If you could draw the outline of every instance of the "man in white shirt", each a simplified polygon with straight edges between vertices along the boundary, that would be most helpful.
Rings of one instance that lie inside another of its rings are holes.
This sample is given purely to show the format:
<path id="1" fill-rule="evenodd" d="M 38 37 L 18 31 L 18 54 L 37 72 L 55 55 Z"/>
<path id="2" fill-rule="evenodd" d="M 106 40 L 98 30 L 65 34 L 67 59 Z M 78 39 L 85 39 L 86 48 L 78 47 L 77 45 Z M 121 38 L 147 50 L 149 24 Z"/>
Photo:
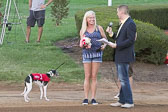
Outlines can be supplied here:
<path id="1" fill-rule="evenodd" d="M 45 0 L 29 0 L 29 6 L 30 14 L 28 18 L 27 19 L 27 32 L 26 39 L 26 43 L 29 43 L 29 39 L 31 31 L 31 27 L 35 27 L 34 26 L 37 21 L 38 29 L 38 35 L 37 42 L 41 42 L 40 41 L 42 35 L 43 29 L 43 25 L 45 21 L 45 8 L 54 0 L 48 0 L 48 1 L 45 5 Z"/>

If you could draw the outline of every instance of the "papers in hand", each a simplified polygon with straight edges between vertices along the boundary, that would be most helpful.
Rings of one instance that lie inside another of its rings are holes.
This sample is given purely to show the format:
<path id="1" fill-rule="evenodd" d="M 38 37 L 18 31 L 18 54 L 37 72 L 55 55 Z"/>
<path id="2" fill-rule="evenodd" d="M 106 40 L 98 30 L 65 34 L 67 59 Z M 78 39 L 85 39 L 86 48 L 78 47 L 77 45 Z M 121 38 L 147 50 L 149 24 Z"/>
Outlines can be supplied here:
<path id="1" fill-rule="evenodd" d="M 109 44 L 109 41 L 107 39 L 103 38 L 98 40 L 96 40 L 105 44 Z"/>

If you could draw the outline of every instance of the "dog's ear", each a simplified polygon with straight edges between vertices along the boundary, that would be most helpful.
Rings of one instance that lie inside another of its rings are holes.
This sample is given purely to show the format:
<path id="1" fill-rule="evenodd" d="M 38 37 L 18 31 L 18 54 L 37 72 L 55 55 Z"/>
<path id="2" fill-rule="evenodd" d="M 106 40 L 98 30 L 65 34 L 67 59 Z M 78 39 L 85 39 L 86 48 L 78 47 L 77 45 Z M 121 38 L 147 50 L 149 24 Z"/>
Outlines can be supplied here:
<path id="1" fill-rule="evenodd" d="M 57 70 L 54 71 L 56 77 L 60 75 L 59 74 Z"/>
<path id="2" fill-rule="evenodd" d="M 59 74 L 57 70 L 54 70 L 52 71 L 53 73 L 56 77 L 60 75 Z"/>
<path id="3" fill-rule="evenodd" d="M 56 70 L 52 70 L 52 72 L 55 76 L 56 74 Z"/>
<path id="4" fill-rule="evenodd" d="M 49 73 L 51 77 L 52 77 L 57 74 L 56 70 L 51 70 L 47 73 Z"/>

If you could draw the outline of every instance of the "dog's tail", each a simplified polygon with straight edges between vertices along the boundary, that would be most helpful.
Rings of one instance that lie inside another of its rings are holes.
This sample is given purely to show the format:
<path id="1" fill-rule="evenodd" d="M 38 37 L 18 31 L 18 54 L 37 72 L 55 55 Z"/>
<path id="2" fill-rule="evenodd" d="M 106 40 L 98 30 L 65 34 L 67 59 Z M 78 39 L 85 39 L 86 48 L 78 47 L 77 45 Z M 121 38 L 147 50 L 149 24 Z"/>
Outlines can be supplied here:
<path id="1" fill-rule="evenodd" d="M 20 94 L 23 95 L 24 95 L 27 90 L 27 87 L 25 85 L 24 91 Z"/>
<path id="2" fill-rule="evenodd" d="M 30 75 L 32 74 L 28 75 L 25 80 L 25 84 L 24 82 L 25 86 L 23 93 L 20 94 L 23 95 L 26 93 L 27 89 L 27 84 L 26 86 L 27 81 L 29 84 L 31 80 L 32 82 L 31 77 Z"/>
<path id="3" fill-rule="evenodd" d="M 26 81 L 24 82 L 25 86 L 24 91 L 21 93 L 22 97 L 26 92 L 27 90 Z"/>

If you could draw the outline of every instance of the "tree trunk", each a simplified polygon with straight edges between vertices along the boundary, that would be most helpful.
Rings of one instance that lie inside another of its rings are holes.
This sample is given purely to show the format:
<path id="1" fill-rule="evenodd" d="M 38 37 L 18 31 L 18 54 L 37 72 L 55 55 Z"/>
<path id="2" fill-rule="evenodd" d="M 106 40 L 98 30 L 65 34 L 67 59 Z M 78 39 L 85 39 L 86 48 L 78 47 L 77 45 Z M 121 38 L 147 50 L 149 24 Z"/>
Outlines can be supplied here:
<path id="1" fill-rule="evenodd" d="M 0 23 L 1 25 L 1 21 L 2 15 L 0 11 L 0 13 Z"/>

